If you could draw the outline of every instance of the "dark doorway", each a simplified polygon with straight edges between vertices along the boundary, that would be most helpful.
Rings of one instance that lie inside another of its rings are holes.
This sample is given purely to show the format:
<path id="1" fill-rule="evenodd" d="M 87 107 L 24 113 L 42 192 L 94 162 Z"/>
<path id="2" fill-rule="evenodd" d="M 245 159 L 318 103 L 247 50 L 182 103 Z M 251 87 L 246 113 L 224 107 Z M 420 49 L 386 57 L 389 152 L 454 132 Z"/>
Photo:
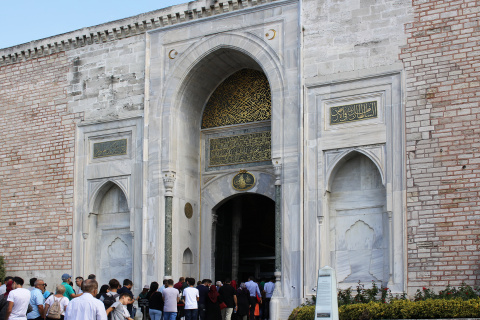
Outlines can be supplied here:
<path id="1" fill-rule="evenodd" d="M 235 197 L 225 202 L 216 210 L 217 218 L 215 229 L 215 281 L 219 280 L 223 282 L 225 278 L 230 278 L 235 280 L 244 281 L 251 275 L 261 278 L 272 277 L 274 272 L 275 252 L 275 202 L 266 196 L 255 194 L 244 194 Z"/>

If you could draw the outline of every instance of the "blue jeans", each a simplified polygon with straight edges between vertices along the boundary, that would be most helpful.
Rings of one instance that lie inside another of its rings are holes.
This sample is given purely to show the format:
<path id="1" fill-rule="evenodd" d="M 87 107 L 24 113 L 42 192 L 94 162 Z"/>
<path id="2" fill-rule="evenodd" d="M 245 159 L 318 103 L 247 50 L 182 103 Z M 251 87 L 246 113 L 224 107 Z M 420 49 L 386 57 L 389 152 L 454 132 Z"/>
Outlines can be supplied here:
<path id="1" fill-rule="evenodd" d="M 161 310 L 151 309 L 150 308 L 149 313 L 151 320 L 160 320 L 162 315 L 162 311 Z"/>
<path id="2" fill-rule="evenodd" d="M 164 320 L 176 320 L 177 312 L 164 312 Z"/>
<path id="3" fill-rule="evenodd" d="M 198 314 L 198 309 L 186 309 L 184 310 L 185 316 L 185 320 L 197 320 Z"/>

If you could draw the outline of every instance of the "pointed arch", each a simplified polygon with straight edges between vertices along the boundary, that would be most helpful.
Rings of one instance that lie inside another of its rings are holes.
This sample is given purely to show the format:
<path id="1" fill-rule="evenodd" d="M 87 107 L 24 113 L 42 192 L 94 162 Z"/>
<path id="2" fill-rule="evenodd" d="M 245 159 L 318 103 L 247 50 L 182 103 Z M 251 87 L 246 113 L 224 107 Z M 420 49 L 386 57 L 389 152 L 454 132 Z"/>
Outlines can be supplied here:
<path id="1" fill-rule="evenodd" d="M 383 170 L 384 166 L 382 164 L 380 160 L 377 156 L 367 150 L 360 148 L 346 150 L 337 156 L 327 169 L 325 178 L 326 180 L 326 191 L 331 193 L 331 187 L 337 172 L 346 162 L 355 156 L 359 154 L 363 155 L 370 159 L 375 165 L 381 177 L 382 184 L 385 186 L 386 181 L 385 174 Z"/>
<path id="2" fill-rule="evenodd" d="M 128 194 L 125 189 L 122 185 L 114 181 L 109 179 L 95 189 L 90 198 L 89 205 L 89 213 L 99 214 L 100 205 L 104 197 L 107 193 L 112 187 L 117 186 L 122 192 L 125 199 L 127 203 L 127 207 L 130 208 L 129 201 L 127 194 Z"/>
<path id="3" fill-rule="evenodd" d="M 194 260 L 192 250 L 191 252 L 190 248 L 186 248 L 183 253 L 183 264 L 193 264 Z"/>

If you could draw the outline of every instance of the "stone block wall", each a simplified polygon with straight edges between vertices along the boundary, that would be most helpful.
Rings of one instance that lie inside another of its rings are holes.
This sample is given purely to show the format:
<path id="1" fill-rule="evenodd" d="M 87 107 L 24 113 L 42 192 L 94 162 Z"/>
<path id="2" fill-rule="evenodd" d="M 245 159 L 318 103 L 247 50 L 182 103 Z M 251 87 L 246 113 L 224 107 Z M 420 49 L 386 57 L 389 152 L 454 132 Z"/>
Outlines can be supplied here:
<path id="1" fill-rule="evenodd" d="M 0 167 L 0 252 L 5 258 L 8 274 L 13 275 L 45 277 L 54 270 L 58 270 L 57 281 L 63 271 L 70 271 L 72 261 L 72 223 L 75 120 L 82 114 L 73 114 L 67 111 L 67 74 L 71 65 L 64 52 L 0 67 Z"/>
<path id="2" fill-rule="evenodd" d="M 411 1 L 403 0 L 396 1 L 384 0 L 328 0 L 324 1 L 310 0 L 303 0 L 304 52 L 304 76 L 307 83 L 326 75 L 356 71 L 356 78 L 366 72 L 372 74 L 375 70 L 371 68 L 390 66 L 398 61 L 399 48 L 406 43 L 406 39 L 403 25 L 410 21 Z"/>
<path id="3" fill-rule="evenodd" d="M 145 34 L 138 35 L 109 42 L 88 45 L 67 52 L 73 64 L 73 70 L 68 76 L 69 85 L 68 90 L 68 108 L 73 112 L 83 112 L 85 121 L 90 122 L 100 120 L 104 121 L 137 116 L 143 114 L 144 102 L 145 74 Z"/>
<path id="4" fill-rule="evenodd" d="M 480 93 L 479 87 L 480 63 L 480 2 L 473 0 L 445 1 L 413 1 L 415 13 L 414 22 L 406 25 L 408 36 L 408 45 L 404 47 L 400 56 L 404 63 L 406 75 L 407 204 L 408 220 L 408 286 L 410 293 L 423 286 L 442 288 L 449 284 L 458 285 L 464 282 L 470 285 L 478 285 L 480 276 L 480 254 L 479 250 L 480 220 Z"/>

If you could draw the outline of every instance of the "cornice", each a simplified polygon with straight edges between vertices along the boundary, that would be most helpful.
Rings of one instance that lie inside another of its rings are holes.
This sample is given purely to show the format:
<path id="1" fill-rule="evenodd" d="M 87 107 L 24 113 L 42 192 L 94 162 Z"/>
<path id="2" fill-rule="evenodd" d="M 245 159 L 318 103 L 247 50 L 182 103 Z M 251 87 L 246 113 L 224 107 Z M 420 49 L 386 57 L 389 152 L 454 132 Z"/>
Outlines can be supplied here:
<path id="1" fill-rule="evenodd" d="M 0 49 L 0 66 L 12 64 L 49 55 L 54 53 L 63 52 L 95 44 L 105 43 L 143 34 L 150 30 L 171 26 L 204 18 L 227 13 L 258 6 L 277 1 L 275 0 L 234 0 L 226 1 L 198 0 L 157 10 L 123 19 L 117 20 L 94 26 L 84 28 L 70 32 L 14 46 L 8 48 Z"/>

